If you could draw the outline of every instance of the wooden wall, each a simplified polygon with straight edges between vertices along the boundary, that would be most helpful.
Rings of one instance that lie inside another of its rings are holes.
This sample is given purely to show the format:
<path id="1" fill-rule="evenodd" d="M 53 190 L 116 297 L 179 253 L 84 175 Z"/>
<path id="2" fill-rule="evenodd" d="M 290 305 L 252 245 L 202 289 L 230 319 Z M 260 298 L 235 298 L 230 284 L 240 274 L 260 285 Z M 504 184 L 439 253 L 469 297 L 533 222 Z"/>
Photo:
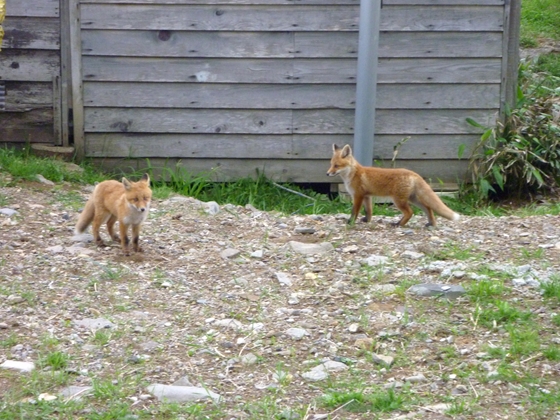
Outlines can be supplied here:
<path id="1" fill-rule="evenodd" d="M 75 140 L 83 155 L 110 167 L 144 167 L 148 157 L 152 166 L 180 164 L 194 172 L 218 168 L 215 177 L 220 180 L 256 174 L 257 169 L 278 181 L 305 182 L 332 182 L 325 176 L 332 145 L 353 142 L 356 68 L 358 44 L 359 0 L 157 0 L 157 4 L 150 0 L 74 0 L 80 2 L 82 61 L 74 63 L 81 73 L 83 101 L 76 111 L 83 120 L 84 136 Z M 384 0 L 381 17 L 380 50 L 374 159 L 390 162 L 395 144 L 405 137 L 411 137 L 399 150 L 398 164 L 418 171 L 425 177 L 453 182 L 464 175 L 467 162 L 456 158 L 462 143 L 470 151 L 480 134 L 464 121 L 468 116 L 484 124 L 493 124 L 505 102 L 505 49 L 508 41 L 507 24 L 510 1 L 498 0 Z"/>
<path id="2" fill-rule="evenodd" d="M 0 79 L 5 85 L 6 101 L 4 110 L 0 110 L 0 143 L 61 143 L 61 109 L 60 86 L 61 61 L 60 56 L 60 9 L 59 0 L 8 0 L 6 9 L 7 15 L 3 25 L 5 33 L 0 54 Z"/>

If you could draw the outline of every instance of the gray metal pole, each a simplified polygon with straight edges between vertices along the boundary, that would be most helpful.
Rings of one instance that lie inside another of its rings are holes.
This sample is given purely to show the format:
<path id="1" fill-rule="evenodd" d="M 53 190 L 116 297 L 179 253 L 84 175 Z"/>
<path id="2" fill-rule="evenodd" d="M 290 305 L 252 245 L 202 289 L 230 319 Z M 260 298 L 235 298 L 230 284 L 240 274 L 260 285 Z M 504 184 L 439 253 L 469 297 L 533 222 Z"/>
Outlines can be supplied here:
<path id="1" fill-rule="evenodd" d="M 354 137 L 354 154 L 356 158 L 362 165 L 371 166 L 373 162 L 373 152 L 375 121 L 376 94 L 377 88 L 377 69 L 381 4 L 383 0 L 361 0 L 360 5 L 358 57 L 357 70 L 356 99 Z"/>

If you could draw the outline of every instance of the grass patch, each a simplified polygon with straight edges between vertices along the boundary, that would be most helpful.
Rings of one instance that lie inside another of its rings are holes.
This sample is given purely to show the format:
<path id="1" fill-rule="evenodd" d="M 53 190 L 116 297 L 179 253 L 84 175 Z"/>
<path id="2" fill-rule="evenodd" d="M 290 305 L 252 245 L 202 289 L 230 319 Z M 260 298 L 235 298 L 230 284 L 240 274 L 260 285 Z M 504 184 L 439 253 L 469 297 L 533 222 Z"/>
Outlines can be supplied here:
<path id="1" fill-rule="evenodd" d="M 9 172 L 15 181 L 20 180 L 36 181 L 37 174 L 41 174 L 48 180 L 58 183 L 65 181 L 69 182 L 84 183 L 93 183 L 101 181 L 108 178 L 88 164 L 81 164 L 82 170 L 75 170 L 65 162 L 55 159 L 38 157 L 31 154 L 27 148 L 20 150 L 13 148 L 0 147 L 0 168 L 4 171 Z"/>
<path id="2" fill-rule="evenodd" d="M 491 306 L 487 308 L 481 308 L 479 305 L 475 310 L 474 318 L 479 321 L 478 323 L 488 328 L 495 328 L 502 325 L 527 321 L 532 317 L 532 313 L 528 311 L 523 311 L 514 307 L 505 301 L 495 300 Z"/>
<path id="3" fill-rule="evenodd" d="M 363 413 L 364 412 L 388 412 L 398 410 L 402 408 L 405 401 L 403 396 L 397 393 L 392 389 L 386 390 L 379 390 L 369 393 L 364 392 L 364 390 L 355 391 L 339 391 L 333 390 L 322 396 L 320 400 L 322 405 L 327 408 L 334 409 L 344 407 L 344 410 L 351 412 Z"/>
<path id="4" fill-rule="evenodd" d="M 547 299 L 551 299 L 560 302 L 560 276 L 551 276 L 550 280 L 541 283 L 541 288 L 543 297 Z"/>
<path id="5" fill-rule="evenodd" d="M 537 42 L 538 38 L 547 37 L 555 39 L 560 39 L 560 3 L 556 0 L 523 0 L 521 6 L 521 37 L 524 47 L 528 42 L 532 46 Z"/>

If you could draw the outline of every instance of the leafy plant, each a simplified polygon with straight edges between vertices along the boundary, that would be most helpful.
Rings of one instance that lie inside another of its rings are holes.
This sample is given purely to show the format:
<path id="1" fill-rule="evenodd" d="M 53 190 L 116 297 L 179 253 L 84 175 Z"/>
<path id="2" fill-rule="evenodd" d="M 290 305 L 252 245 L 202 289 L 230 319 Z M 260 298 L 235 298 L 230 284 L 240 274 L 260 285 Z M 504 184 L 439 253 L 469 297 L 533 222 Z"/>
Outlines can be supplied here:
<path id="1" fill-rule="evenodd" d="M 560 177 L 560 120 L 560 78 L 547 74 L 537 74 L 532 72 L 530 66 L 526 65 L 520 69 L 520 85 L 517 96 L 517 103 L 514 109 L 506 109 L 504 120 L 497 123 L 496 127 L 486 128 L 468 117 L 468 123 L 484 131 L 472 154 L 470 164 L 474 190 L 483 201 L 492 196 L 518 198 L 539 192 L 550 192 L 556 187 Z"/>

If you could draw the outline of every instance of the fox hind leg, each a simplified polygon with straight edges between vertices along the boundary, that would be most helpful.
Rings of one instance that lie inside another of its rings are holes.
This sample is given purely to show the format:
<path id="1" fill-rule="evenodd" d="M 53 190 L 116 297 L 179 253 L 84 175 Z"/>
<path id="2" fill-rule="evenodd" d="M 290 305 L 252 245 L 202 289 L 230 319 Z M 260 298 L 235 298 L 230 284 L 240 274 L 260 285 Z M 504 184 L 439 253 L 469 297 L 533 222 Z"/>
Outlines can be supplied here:
<path id="1" fill-rule="evenodd" d="M 412 218 L 413 212 L 408 202 L 408 200 L 394 200 L 395 205 L 402 213 L 403 214 L 401 219 L 397 222 L 392 225 L 397 226 L 401 226 L 401 227 L 405 226 L 407 222 Z"/>

